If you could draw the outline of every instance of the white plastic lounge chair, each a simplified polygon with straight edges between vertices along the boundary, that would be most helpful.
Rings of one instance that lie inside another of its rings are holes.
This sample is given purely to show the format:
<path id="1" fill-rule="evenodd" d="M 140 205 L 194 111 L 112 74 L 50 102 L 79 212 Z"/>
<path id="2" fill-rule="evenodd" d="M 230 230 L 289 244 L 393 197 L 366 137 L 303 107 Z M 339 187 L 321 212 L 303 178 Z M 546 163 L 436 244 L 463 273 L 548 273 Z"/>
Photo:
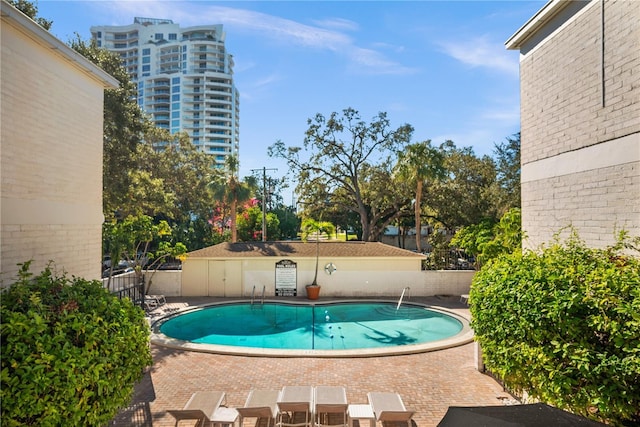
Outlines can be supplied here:
<path id="1" fill-rule="evenodd" d="M 345 388 L 340 386 L 317 386 L 315 389 L 315 416 L 314 418 L 316 427 L 347 427 L 347 413 L 348 405 Z"/>
<path id="2" fill-rule="evenodd" d="M 225 400 L 225 392 L 215 391 L 203 392 L 194 392 L 189 400 L 181 410 L 170 410 L 168 411 L 176 420 L 175 426 L 177 427 L 180 421 L 185 420 L 198 420 L 196 426 L 212 426 L 215 412 L 222 405 Z"/>
<path id="3" fill-rule="evenodd" d="M 313 406 L 314 388 L 311 386 L 284 386 L 281 392 L 277 403 L 278 407 L 278 416 L 277 423 L 279 427 L 311 427 L 313 418 Z"/>
<path id="4" fill-rule="evenodd" d="M 243 426 L 243 418 L 257 418 L 256 426 L 258 425 L 262 419 L 267 419 L 267 427 L 272 427 L 275 423 L 278 412 L 277 401 L 281 391 L 273 390 L 251 390 L 243 408 L 236 408 L 240 415 L 240 426 Z"/>
<path id="5" fill-rule="evenodd" d="M 144 303 L 147 310 L 152 310 L 165 304 L 166 304 L 166 299 L 164 295 L 145 295 Z"/>
<path id="6" fill-rule="evenodd" d="M 398 423 L 406 424 L 407 426 L 411 426 L 411 421 L 415 411 L 407 410 L 399 394 L 392 392 L 370 392 L 368 395 L 368 399 L 376 418 L 376 420 L 381 422 L 383 426 Z"/>

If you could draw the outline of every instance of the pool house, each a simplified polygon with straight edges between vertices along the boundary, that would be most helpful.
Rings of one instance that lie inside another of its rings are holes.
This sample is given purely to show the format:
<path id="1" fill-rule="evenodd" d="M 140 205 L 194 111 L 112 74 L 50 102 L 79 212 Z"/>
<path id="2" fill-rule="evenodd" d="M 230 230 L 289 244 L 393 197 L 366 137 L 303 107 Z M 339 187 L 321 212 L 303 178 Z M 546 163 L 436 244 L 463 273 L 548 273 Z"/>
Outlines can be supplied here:
<path id="1" fill-rule="evenodd" d="M 200 296 L 257 298 L 279 296 L 306 297 L 305 286 L 313 282 L 317 267 L 317 282 L 321 287 L 320 297 L 396 297 L 404 293 L 415 296 L 450 295 L 468 294 L 474 271 L 426 271 L 422 269 L 424 255 L 377 242 L 337 241 L 306 242 L 300 241 L 276 241 L 272 242 L 255 242 L 223 243 L 191 252 L 183 263 L 182 274 L 158 272 L 154 276 L 150 292 L 171 296 L 195 297 Z"/>

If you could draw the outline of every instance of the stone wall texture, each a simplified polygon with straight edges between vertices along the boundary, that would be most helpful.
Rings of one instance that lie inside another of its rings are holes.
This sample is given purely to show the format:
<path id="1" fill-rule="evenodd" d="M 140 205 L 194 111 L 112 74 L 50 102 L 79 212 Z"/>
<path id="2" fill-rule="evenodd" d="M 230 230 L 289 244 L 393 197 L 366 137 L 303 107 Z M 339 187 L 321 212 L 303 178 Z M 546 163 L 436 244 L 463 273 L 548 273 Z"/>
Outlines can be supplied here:
<path id="1" fill-rule="evenodd" d="M 572 225 L 590 246 L 601 247 L 611 244 L 617 231 L 624 229 L 637 236 L 640 230 L 640 2 L 624 0 L 607 0 L 603 2 L 593 1 L 565 21 L 553 23 L 557 28 L 544 37 L 540 37 L 521 49 L 521 82 L 522 194 L 523 228 L 528 237 L 524 246 L 533 248 L 550 241 L 557 232 Z"/>

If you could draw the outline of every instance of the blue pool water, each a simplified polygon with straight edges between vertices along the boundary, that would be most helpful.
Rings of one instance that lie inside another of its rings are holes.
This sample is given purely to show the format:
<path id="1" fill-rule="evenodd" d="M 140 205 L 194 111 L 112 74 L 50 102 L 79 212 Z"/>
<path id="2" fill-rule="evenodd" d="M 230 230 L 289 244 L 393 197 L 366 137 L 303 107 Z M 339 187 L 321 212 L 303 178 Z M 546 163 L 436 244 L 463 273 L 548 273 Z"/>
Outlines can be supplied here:
<path id="1" fill-rule="evenodd" d="M 262 304 L 236 303 L 211 306 L 181 314 L 164 321 L 160 326 L 160 331 L 168 337 L 196 343 L 276 349 L 323 350 L 362 349 L 420 344 L 449 338 L 459 333 L 463 327 L 462 323 L 452 316 L 420 306 L 404 304 L 399 307 L 393 303 L 350 303 L 345 302 L 319 305 L 305 305 L 266 303 Z"/>

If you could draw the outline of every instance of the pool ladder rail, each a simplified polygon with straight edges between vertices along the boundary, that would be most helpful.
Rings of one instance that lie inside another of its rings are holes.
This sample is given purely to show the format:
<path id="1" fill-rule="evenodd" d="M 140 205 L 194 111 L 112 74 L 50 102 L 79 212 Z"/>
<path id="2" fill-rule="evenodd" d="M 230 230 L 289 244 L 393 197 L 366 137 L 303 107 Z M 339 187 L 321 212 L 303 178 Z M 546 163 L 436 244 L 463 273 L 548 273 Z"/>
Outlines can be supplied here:
<path id="1" fill-rule="evenodd" d="M 261 301 L 261 305 L 265 304 L 264 303 L 266 289 L 266 285 L 263 285 Z M 251 305 L 252 306 L 253 306 L 255 298 L 255 294 L 256 286 L 254 285 L 252 290 Z"/>
<path id="2" fill-rule="evenodd" d="M 406 299 L 410 299 L 410 287 L 405 287 L 402 291 L 401 295 L 398 301 L 397 308 L 396 306 L 396 311 L 399 309 L 402 303 L 406 293 L 408 295 Z"/>

